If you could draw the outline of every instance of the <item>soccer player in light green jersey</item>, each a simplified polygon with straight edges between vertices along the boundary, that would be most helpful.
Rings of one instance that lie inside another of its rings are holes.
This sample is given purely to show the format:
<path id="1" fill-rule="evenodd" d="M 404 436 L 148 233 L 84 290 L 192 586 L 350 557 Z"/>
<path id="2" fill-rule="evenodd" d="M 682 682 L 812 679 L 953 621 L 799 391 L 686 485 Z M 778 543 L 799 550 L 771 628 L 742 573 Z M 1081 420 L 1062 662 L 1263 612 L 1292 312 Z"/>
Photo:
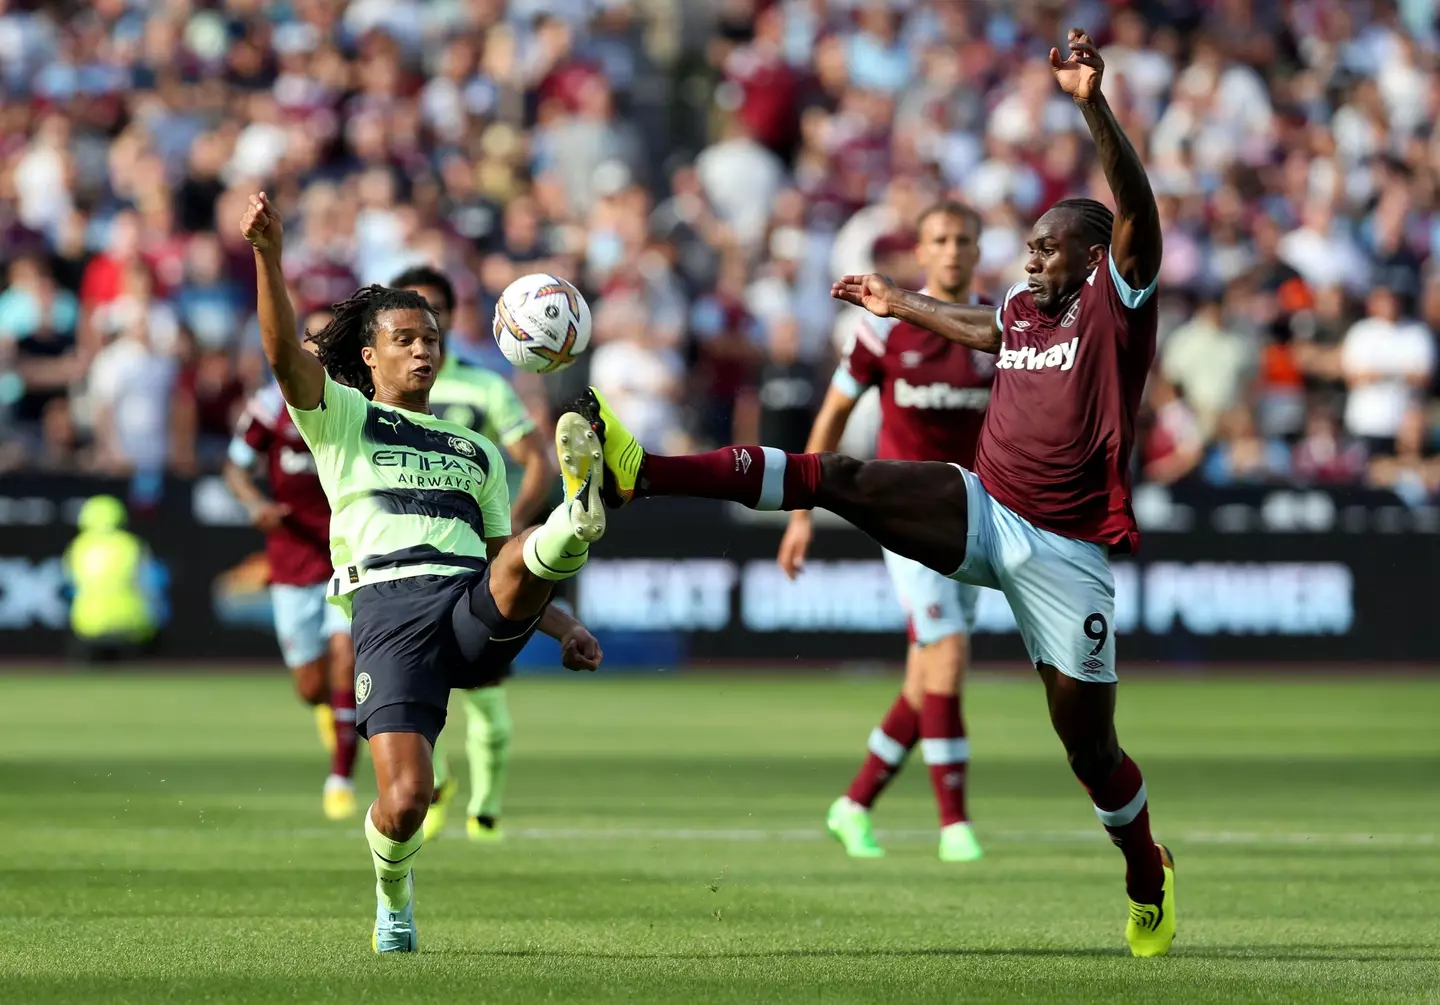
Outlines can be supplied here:
<path id="1" fill-rule="evenodd" d="M 433 413 L 469 428 L 503 447 L 523 473 L 511 506 L 511 527 L 526 528 L 542 517 L 555 471 L 546 445 L 519 396 L 505 377 L 484 367 L 463 365 L 455 354 L 447 353 L 429 397 Z M 511 719 L 502 679 L 490 685 L 463 692 L 467 716 L 465 746 L 470 769 L 471 796 L 466 809 L 466 830 L 472 841 L 497 843 L 503 836 L 499 825 L 512 733 Z M 449 335 L 455 302 L 454 288 L 443 273 L 426 265 L 404 270 L 390 282 L 391 288 L 415 292 L 424 297 L 436 314 L 443 342 Z M 459 785 L 452 775 L 443 738 L 436 743 L 434 762 L 435 799 L 423 825 L 427 841 L 443 833 L 450 803 Z"/>
<path id="2" fill-rule="evenodd" d="M 283 224 L 263 192 L 252 197 L 242 222 L 244 236 L 254 249 L 262 346 L 295 424 L 308 443 L 332 511 L 330 600 L 350 614 L 356 664 L 357 733 L 369 742 L 379 796 L 366 812 L 365 827 L 377 880 L 377 911 L 371 946 L 378 952 L 417 951 L 412 868 L 424 839 L 422 823 L 432 801 L 432 745 L 443 727 L 451 688 L 474 688 L 500 676 L 537 628 L 561 642 L 563 665 L 573 670 L 597 668 L 603 655 L 597 642 L 578 622 L 549 603 L 553 584 L 577 573 L 606 525 L 599 495 L 600 444 L 581 420 L 560 424 L 556 435 L 565 482 L 565 502 L 540 525 L 512 537 L 504 463 L 495 444 L 467 428 L 432 415 L 428 398 L 445 355 L 434 311 L 418 294 L 371 285 L 333 307 L 334 320 L 307 338 L 319 348 L 315 356 L 302 347 L 282 268 Z"/>

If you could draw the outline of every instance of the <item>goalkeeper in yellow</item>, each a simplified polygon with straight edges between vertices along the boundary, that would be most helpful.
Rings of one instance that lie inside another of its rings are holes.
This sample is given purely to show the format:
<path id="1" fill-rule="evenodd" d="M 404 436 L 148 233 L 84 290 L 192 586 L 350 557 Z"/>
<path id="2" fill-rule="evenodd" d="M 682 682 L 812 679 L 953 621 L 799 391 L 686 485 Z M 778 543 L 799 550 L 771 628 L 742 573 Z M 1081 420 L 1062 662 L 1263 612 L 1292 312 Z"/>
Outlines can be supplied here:
<path id="1" fill-rule="evenodd" d="M 431 412 L 449 421 L 461 424 L 502 447 L 522 474 L 510 506 L 512 528 L 524 529 L 543 517 L 554 473 L 550 450 L 512 385 L 503 375 L 481 367 L 462 364 L 456 354 L 447 352 L 429 396 Z M 462 692 L 467 715 L 465 747 L 470 770 L 470 798 L 466 811 L 466 833 L 477 842 L 497 842 L 503 837 L 499 824 L 512 734 L 511 720 L 502 678 L 489 685 Z M 436 315 L 443 347 L 449 333 L 456 299 L 453 287 L 444 274 L 427 266 L 416 266 L 401 273 L 388 284 L 394 289 L 414 291 L 424 297 Z M 434 840 L 443 830 L 458 784 L 452 775 L 446 751 L 448 740 L 439 740 L 435 750 L 435 798 L 424 825 L 426 840 Z"/>
<path id="2" fill-rule="evenodd" d="M 559 639 L 566 668 L 594 670 L 603 658 L 598 642 L 579 623 L 549 602 L 554 583 L 577 574 L 605 527 L 598 440 L 582 418 L 567 416 L 557 429 L 566 497 L 542 525 L 512 537 L 505 468 L 496 444 L 466 427 L 431 414 L 430 393 L 445 359 L 440 329 L 431 306 L 417 293 L 370 285 L 332 308 L 334 320 L 306 337 L 319 349 L 316 356 L 303 349 L 282 271 L 283 226 L 263 192 L 252 197 L 241 224 L 255 252 L 258 312 L 265 354 L 296 425 L 311 449 L 331 510 L 332 577 L 327 594 L 351 616 L 356 666 L 357 733 L 368 741 L 379 793 L 364 817 L 377 883 L 377 911 L 372 944 L 377 952 L 417 951 L 413 873 L 433 795 L 432 746 L 444 725 L 451 688 L 473 689 L 499 679 L 536 629 Z"/>

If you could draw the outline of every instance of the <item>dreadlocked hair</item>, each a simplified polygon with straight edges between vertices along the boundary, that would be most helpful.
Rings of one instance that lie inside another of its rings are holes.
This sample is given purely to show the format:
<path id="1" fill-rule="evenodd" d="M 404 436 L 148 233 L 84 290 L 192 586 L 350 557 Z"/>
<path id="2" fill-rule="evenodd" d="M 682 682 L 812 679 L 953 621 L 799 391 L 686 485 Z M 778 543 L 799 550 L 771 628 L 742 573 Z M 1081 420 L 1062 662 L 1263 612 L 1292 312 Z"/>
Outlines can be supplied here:
<path id="1" fill-rule="evenodd" d="M 374 346 L 376 333 L 375 322 L 380 313 L 389 310 L 419 309 L 433 314 L 433 310 L 423 296 L 413 291 L 393 289 L 373 284 L 359 290 L 349 298 L 331 305 L 333 319 L 317 332 L 307 332 L 306 339 L 318 347 L 318 358 L 333 379 L 360 390 L 368 399 L 373 397 L 374 389 L 371 371 L 360 354 L 363 346 Z"/>
<path id="2" fill-rule="evenodd" d="M 1086 198 L 1073 198 L 1060 201 L 1053 206 L 1051 210 L 1067 210 L 1074 213 L 1079 223 L 1080 235 L 1086 246 L 1102 245 L 1109 247 L 1114 223 L 1114 214 L 1101 202 Z"/>

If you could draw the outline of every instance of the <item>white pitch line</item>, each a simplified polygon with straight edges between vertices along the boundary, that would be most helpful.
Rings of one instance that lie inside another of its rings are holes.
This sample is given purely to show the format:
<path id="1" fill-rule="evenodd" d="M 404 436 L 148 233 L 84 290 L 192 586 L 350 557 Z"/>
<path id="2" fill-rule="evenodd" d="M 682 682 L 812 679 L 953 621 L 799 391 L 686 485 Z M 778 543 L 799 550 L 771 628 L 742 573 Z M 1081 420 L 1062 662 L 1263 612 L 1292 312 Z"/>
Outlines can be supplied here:
<path id="1" fill-rule="evenodd" d="M 665 828 L 583 827 L 571 828 L 523 827 L 506 829 L 507 837 L 537 841 L 707 841 L 729 843 L 829 841 L 829 834 L 817 828 L 766 829 L 762 828 Z M 1160 835 L 1178 845 L 1208 845 L 1354 847 L 1420 847 L 1440 844 L 1440 837 L 1433 833 L 1194 831 Z M 207 837 L 211 836 L 316 839 L 354 836 L 345 828 L 254 828 L 205 826 L 190 828 L 112 828 L 105 831 L 112 837 L 131 835 L 150 837 Z M 1105 840 L 1104 832 L 1099 828 L 1079 830 L 1049 830 L 981 829 L 979 833 L 987 842 L 1010 843 L 1088 844 Z M 934 841 L 935 830 L 878 830 L 877 836 L 904 844 Z M 99 828 L 36 828 L 34 834 L 85 838 L 95 834 Z M 465 834 L 462 828 L 450 827 L 444 833 L 457 836 Z"/>

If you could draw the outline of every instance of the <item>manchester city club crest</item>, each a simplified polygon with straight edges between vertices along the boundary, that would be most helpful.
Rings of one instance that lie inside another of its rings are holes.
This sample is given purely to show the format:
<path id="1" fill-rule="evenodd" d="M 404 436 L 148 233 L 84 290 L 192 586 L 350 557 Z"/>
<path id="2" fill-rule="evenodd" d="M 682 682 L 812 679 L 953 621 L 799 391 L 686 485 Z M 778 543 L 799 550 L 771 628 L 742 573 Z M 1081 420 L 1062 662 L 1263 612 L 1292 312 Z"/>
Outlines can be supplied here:
<path id="1" fill-rule="evenodd" d="M 449 446 L 458 453 L 466 457 L 473 457 L 477 454 L 477 449 L 474 443 L 468 439 L 463 437 L 453 436 L 449 439 Z"/>
<path id="2" fill-rule="evenodd" d="M 370 675 L 366 672 L 362 672 L 357 676 L 355 684 L 355 693 L 357 705 L 363 705 L 371 693 L 372 683 Z"/>

